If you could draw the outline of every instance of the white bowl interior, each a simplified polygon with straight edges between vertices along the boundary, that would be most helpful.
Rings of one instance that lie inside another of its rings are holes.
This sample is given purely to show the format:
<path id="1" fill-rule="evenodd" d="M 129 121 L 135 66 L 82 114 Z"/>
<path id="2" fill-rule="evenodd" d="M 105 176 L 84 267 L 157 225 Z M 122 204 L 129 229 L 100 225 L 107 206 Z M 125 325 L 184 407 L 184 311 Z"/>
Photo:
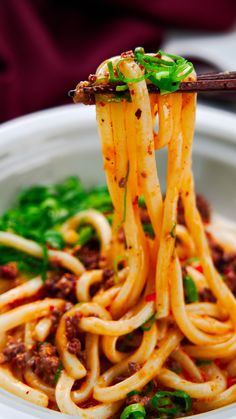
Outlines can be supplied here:
<path id="1" fill-rule="evenodd" d="M 78 175 L 87 186 L 105 183 L 105 178 L 102 167 L 102 160 L 95 119 L 95 111 L 90 107 L 84 107 L 71 105 L 37 113 L 24 117 L 3 125 L 0 129 L 0 212 L 4 211 L 14 200 L 16 195 L 23 187 L 38 183 L 51 183 L 59 181 L 70 175 Z M 203 194 L 207 197 L 215 211 L 235 221 L 236 207 L 236 194 L 235 190 L 236 178 L 236 135 L 235 116 L 222 111 L 216 111 L 201 106 L 198 110 L 197 128 L 194 141 L 194 149 L 193 164 L 197 191 Z M 20 400 L 0 390 L 0 402 L 3 406 L 0 410 L 0 418 L 10 418 L 17 414 L 18 418 L 55 416 L 59 417 L 57 413 L 47 411 Z M 236 416 L 236 407 L 232 405 L 214 412 L 196 416 L 203 417 L 222 418 L 226 413 L 228 418 Z M 157 157 L 159 174 L 164 190 L 166 166 L 166 151 L 161 151 Z"/>

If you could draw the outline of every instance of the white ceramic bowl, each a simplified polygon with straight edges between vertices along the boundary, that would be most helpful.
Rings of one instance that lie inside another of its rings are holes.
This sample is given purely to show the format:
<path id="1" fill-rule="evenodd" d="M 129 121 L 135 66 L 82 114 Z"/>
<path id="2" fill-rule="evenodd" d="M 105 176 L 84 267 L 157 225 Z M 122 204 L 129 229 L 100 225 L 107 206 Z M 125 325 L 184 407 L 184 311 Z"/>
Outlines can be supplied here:
<path id="1" fill-rule="evenodd" d="M 74 174 L 78 175 L 87 186 L 105 182 L 99 141 L 96 127 L 95 112 L 92 107 L 70 105 L 40 112 L 20 118 L 4 124 L 0 128 L 0 212 L 4 211 L 13 201 L 17 193 L 22 187 L 37 183 L 43 183 L 59 181 L 69 175 Z M 194 144 L 194 156 L 193 161 L 196 184 L 196 189 L 207 197 L 215 211 L 236 222 L 236 116 L 226 112 L 199 106 L 197 114 L 197 126 Z M 43 418 L 50 417 L 59 419 L 63 415 L 30 404 L 0 389 L 0 419 L 9 419 L 17 417 L 18 419 Z M 211 418 L 219 419 L 236 417 L 236 403 L 218 410 L 195 416 L 197 418 Z M 158 168 L 161 180 L 164 185 L 166 155 L 162 150 L 158 158 Z"/>

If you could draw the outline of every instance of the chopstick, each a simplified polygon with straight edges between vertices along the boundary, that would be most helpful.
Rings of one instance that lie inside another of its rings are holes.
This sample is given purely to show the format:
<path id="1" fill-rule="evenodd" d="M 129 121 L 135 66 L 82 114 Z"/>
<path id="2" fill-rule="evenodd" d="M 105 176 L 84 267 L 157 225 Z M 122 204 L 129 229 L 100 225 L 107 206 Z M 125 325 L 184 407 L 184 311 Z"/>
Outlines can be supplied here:
<path id="1" fill-rule="evenodd" d="M 177 92 L 194 92 L 198 93 L 217 92 L 236 92 L 236 71 L 231 72 L 225 72 L 215 73 L 201 74 L 197 76 L 197 80 L 193 81 L 181 82 Z M 96 84 L 89 82 L 80 82 L 74 90 L 70 90 L 67 94 L 71 97 L 73 97 L 74 101 L 78 103 L 91 104 L 95 103 L 95 95 L 98 94 L 108 95 L 117 93 L 116 88 L 120 84 L 110 83 L 100 84 Z M 148 89 L 150 93 L 158 93 L 158 87 L 152 84 L 147 84 Z M 119 97 L 123 94 L 128 92 L 119 92 Z"/>

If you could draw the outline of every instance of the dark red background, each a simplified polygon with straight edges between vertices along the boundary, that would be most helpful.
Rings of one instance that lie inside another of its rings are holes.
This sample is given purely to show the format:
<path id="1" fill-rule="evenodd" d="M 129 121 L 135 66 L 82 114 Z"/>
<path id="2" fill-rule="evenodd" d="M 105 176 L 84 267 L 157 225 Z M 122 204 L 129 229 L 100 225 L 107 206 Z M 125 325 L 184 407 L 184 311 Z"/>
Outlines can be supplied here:
<path id="1" fill-rule="evenodd" d="M 66 92 L 74 87 L 79 80 L 86 79 L 87 74 L 95 71 L 96 67 L 103 59 L 141 44 L 149 50 L 158 49 L 167 28 L 178 28 L 213 31 L 224 31 L 230 29 L 235 21 L 236 9 L 236 0 L 194 0 L 102 0 L 95 2 L 76 0 L 0 0 L 0 122 L 29 112 L 69 102 Z"/>

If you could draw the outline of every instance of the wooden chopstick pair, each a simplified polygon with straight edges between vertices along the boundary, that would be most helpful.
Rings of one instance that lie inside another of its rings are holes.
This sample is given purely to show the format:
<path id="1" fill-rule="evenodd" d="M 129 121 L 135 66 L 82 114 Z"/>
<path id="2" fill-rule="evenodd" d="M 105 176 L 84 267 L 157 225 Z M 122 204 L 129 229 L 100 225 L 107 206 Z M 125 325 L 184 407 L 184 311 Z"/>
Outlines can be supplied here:
<path id="1" fill-rule="evenodd" d="M 179 88 L 176 92 L 194 92 L 201 93 L 206 92 L 232 92 L 236 91 L 236 70 L 231 72 L 225 72 L 215 73 L 201 74 L 197 76 L 197 80 L 193 81 L 181 82 Z M 112 83 L 98 84 L 96 85 L 90 82 L 82 82 L 77 85 L 76 90 L 70 90 L 68 93 L 70 97 L 73 97 L 74 101 L 77 102 L 87 104 L 91 104 L 95 103 L 95 94 L 102 94 L 106 95 L 113 94 L 117 93 L 116 88 L 118 84 Z M 158 87 L 153 84 L 148 84 L 148 89 L 150 93 L 158 93 Z M 122 92 L 119 92 L 119 95 L 122 95 Z"/>

